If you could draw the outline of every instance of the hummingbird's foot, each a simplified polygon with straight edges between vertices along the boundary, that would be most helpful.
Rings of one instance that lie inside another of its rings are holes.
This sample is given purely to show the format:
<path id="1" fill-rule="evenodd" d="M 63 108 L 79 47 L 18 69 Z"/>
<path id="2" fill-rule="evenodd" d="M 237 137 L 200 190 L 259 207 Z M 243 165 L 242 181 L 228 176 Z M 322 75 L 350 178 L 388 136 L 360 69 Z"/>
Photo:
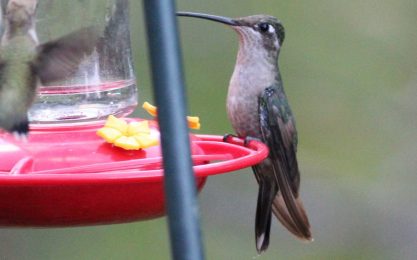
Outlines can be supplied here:
<path id="1" fill-rule="evenodd" d="M 255 137 L 250 136 L 246 136 L 244 139 L 244 146 L 247 147 L 248 147 L 251 141 L 254 141 L 262 143 L 264 142 L 260 139 Z"/>
<path id="2" fill-rule="evenodd" d="M 14 132 L 12 133 L 15 139 L 16 140 L 20 142 L 27 143 L 28 139 L 27 134 L 24 133 Z"/>
<path id="3" fill-rule="evenodd" d="M 231 142 L 231 138 L 240 138 L 236 135 L 232 134 L 225 134 L 223 137 L 223 142 L 231 143 L 229 142 Z"/>
<path id="4" fill-rule="evenodd" d="M 247 136 L 243 138 L 233 134 L 225 134 L 223 137 L 223 142 L 231 143 L 235 143 L 236 144 L 241 142 L 242 139 L 243 141 L 243 146 L 248 147 L 250 146 L 250 142 L 253 141 L 255 141 L 263 143 L 264 142 L 260 139 L 255 137 L 249 136 Z M 236 138 L 240 140 L 240 142 L 233 141 L 233 138 Z"/>
<path id="5" fill-rule="evenodd" d="M 14 125 L 11 129 L 7 130 L 12 133 L 14 137 L 17 141 L 26 142 L 27 142 L 27 137 L 29 130 L 29 124 L 27 118 L 26 118 L 14 124 Z"/>

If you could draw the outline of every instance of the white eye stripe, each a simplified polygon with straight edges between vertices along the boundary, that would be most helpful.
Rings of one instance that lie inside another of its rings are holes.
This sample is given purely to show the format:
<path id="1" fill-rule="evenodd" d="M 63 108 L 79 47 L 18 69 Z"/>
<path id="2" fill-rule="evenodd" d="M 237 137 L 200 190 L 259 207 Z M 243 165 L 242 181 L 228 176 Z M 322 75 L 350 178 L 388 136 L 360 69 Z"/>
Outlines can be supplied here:
<path id="1" fill-rule="evenodd" d="M 268 32 L 271 33 L 275 33 L 275 28 L 271 25 L 269 25 L 268 28 Z"/>

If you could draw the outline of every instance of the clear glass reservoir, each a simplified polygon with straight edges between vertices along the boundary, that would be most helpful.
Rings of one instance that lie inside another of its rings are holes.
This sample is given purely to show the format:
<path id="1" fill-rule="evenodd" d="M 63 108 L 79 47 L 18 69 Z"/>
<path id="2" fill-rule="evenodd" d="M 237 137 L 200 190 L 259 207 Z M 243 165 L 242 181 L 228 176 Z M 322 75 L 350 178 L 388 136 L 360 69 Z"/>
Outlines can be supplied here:
<path id="1" fill-rule="evenodd" d="M 36 18 L 36 33 L 40 44 L 57 39 L 82 28 L 93 27 L 97 29 L 100 36 L 91 55 L 85 57 L 79 65 L 76 72 L 62 80 L 38 87 L 38 94 L 29 112 L 29 119 L 31 123 L 63 123 L 78 122 L 104 119 L 109 115 L 126 116 L 134 110 L 137 104 L 137 88 L 132 59 L 128 13 L 128 0 L 74 0 L 70 1 L 54 0 L 43 0 L 38 2 Z"/>

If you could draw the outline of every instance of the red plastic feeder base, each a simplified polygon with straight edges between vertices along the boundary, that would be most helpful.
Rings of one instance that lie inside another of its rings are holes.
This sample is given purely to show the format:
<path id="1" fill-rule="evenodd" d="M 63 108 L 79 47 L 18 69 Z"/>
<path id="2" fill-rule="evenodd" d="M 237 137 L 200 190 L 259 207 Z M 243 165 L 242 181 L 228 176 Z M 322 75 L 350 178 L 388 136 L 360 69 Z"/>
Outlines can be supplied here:
<path id="1" fill-rule="evenodd" d="M 159 146 L 137 151 L 126 151 L 105 142 L 94 133 L 102 126 L 104 121 L 86 124 L 44 125 L 33 125 L 27 142 L 20 142 L 8 133 L 0 133 L 0 226 L 26 226 L 39 227 L 89 225 L 117 223 L 155 218 L 165 215 L 162 160 Z M 251 142 L 246 148 L 241 140 L 234 138 L 228 143 L 223 142 L 221 136 L 191 135 L 192 156 L 198 191 L 202 189 L 208 176 L 232 171 L 251 166 L 263 160 L 269 154 L 266 146 L 257 142 Z M 159 134 L 156 123 L 152 123 L 152 130 Z"/>

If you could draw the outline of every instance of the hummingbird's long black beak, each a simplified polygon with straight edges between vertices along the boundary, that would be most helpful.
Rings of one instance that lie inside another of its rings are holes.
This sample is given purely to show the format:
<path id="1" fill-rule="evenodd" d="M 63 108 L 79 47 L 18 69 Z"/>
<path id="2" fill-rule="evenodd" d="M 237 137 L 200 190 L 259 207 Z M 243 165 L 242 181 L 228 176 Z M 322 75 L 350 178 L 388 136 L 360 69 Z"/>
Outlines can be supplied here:
<path id="1" fill-rule="evenodd" d="M 220 16 L 213 15 L 201 13 L 187 12 L 176 12 L 177 16 L 193 17 L 198 18 L 209 20 L 213 21 L 218 22 L 232 26 L 239 26 L 238 22 L 235 20 L 231 18 Z"/>

